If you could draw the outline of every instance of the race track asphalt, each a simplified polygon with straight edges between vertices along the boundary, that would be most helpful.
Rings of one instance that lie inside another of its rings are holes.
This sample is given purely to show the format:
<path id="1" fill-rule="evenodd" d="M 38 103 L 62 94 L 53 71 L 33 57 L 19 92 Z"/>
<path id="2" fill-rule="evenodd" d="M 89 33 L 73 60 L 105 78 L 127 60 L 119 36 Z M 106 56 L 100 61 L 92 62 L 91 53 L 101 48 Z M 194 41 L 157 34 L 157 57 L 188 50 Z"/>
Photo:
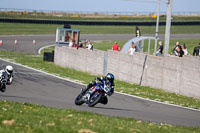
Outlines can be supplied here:
<path id="1" fill-rule="evenodd" d="M 76 109 L 76 110 L 94 112 L 110 116 L 119 116 L 133 118 L 140 120 L 149 121 L 159 123 L 164 123 L 176 125 L 189 126 L 200 126 L 200 111 L 168 105 L 150 101 L 137 98 L 116 93 L 111 97 L 109 97 L 109 103 L 106 105 L 97 104 L 97 106 L 93 108 L 87 107 L 87 105 L 79 106 L 74 105 L 74 99 L 78 94 L 83 86 L 79 84 L 61 79 L 30 69 L 17 65 L 12 64 L 15 69 L 14 75 L 15 75 L 13 84 L 8 86 L 7 87 L 7 91 L 4 93 L 0 93 L 0 100 L 5 100 L 31 103 L 48 106 L 49 107 L 61 108 Z M 55 35 L 29 35 L 27 36 L 0 36 L 0 40 L 3 40 L 3 44 L 0 49 L 4 49 L 12 51 L 19 51 L 24 52 L 33 53 L 37 54 L 37 50 L 42 47 L 48 45 L 55 43 Z M 132 38 L 132 35 L 84 35 L 80 38 L 91 40 L 116 40 L 125 39 L 127 40 Z M 5 67 L 6 65 L 11 63 L 0 60 L 0 69 Z M 186 37 L 190 38 L 200 38 L 200 34 L 196 35 L 188 35 L 192 37 Z M 175 35 L 174 39 L 175 38 L 184 37 L 187 35 Z M 36 45 L 32 45 L 32 40 L 36 40 Z M 17 46 L 14 45 L 14 40 L 18 40 Z"/>
<path id="2" fill-rule="evenodd" d="M 183 108 L 154 102 L 128 96 L 116 93 L 109 97 L 109 101 L 107 105 L 97 104 L 94 108 L 89 107 L 85 104 L 81 106 L 76 106 L 73 101 L 80 91 L 83 85 L 75 83 L 54 77 L 44 73 L 30 69 L 18 65 L 10 64 L 15 68 L 14 75 L 14 81 L 12 85 L 8 85 L 5 93 L 0 93 L 0 100 L 16 101 L 24 103 L 25 102 L 59 108 L 77 109 L 75 110 L 94 112 L 105 115 L 112 116 L 119 116 L 133 118 L 140 120 L 149 121 L 157 123 L 164 123 L 176 125 L 200 127 L 200 111 Z M 0 68 L 3 68 L 10 63 L 0 60 L 0 64 L 1 64 Z"/>

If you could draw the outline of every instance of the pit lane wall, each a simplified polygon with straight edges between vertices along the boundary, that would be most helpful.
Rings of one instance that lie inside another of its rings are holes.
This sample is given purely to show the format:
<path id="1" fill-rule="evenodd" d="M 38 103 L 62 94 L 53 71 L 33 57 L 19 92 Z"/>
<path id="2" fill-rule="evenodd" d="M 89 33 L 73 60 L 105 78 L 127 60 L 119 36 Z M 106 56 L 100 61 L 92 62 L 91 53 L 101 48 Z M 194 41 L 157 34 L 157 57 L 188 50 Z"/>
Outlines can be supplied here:
<path id="1" fill-rule="evenodd" d="M 93 74 L 104 75 L 109 72 L 114 74 L 116 79 L 127 82 L 139 84 L 145 86 L 149 86 L 155 88 L 163 89 L 163 90 L 192 97 L 200 98 L 200 61 L 199 57 L 185 56 L 182 58 L 171 56 L 163 56 L 159 57 L 148 55 L 141 53 L 135 53 L 132 56 L 126 53 L 122 53 L 113 51 L 109 51 L 105 52 L 99 50 L 89 51 L 85 49 L 78 49 L 78 50 L 70 48 L 63 46 L 62 47 L 56 46 L 55 51 L 55 59 L 54 57 L 55 64 L 65 67 L 67 67 L 82 71 L 88 72 Z"/>

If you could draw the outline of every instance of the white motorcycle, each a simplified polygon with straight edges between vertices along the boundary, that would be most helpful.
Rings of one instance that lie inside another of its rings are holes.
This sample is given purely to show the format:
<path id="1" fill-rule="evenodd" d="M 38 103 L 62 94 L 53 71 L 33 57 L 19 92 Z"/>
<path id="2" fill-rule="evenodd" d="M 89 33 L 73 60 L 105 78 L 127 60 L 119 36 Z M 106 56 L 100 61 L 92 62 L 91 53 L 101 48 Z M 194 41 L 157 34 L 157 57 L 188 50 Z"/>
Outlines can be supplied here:
<path id="1" fill-rule="evenodd" d="M 5 92 L 6 90 L 6 84 L 8 84 L 8 74 L 5 72 L 3 72 L 1 77 L 0 78 L 0 90 L 1 92 Z"/>

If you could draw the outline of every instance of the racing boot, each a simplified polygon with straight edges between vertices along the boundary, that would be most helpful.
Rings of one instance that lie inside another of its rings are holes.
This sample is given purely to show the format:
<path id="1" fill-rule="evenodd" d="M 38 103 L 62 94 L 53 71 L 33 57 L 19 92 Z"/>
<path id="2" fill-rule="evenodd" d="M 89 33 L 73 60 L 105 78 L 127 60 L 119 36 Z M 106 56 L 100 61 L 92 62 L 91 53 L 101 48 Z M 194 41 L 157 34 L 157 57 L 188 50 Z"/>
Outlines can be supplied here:
<path id="1" fill-rule="evenodd" d="M 1 92 L 5 92 L 6 91 L 6 87 L 5 84 L 3 84 L 0 89 Z"/>
<path id="2" fill-rule="evenodd" d="M 103 96 L 100 102 L 101 103 L 105 105 L 108 103 L 108 99 L 107 96 Z"/>

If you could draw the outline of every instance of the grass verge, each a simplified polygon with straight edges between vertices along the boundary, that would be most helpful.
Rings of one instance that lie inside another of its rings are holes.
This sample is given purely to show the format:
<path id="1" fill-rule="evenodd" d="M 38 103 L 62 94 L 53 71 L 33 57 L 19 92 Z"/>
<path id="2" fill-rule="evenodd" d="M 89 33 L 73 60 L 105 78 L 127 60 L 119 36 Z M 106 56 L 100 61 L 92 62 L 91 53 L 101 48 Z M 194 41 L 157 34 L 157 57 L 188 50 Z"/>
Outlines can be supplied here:
<path id="1" fill-rule="evenodd" d="M 149 132 L 156 133 L 161 133 L 159 132 L 166 133 L 177 132 L 186 133 L 191 132 L 195 133 L 200 132 L 200 128 L 174 126 L 166 124 L 158 124 L 139 121 L 129 118 L 112 117 L 100 115 L 93 113 L 83 112 L 79 112 L 74 110 L 58 109 L 24 103 L 23 104 L 14 102 L 9 102 L 5 101 L 0 101 L 0 108 L 1 112 L 0 117 L 0 132 L 3 133 L 23 133 L 23 132 L 27 133 L 35 132 L 40 133 L 44 132 L 53 133 L 103 133 L 107 132 L 110 133 L 133 133 L 138 132 L 151 133 Z"/>

